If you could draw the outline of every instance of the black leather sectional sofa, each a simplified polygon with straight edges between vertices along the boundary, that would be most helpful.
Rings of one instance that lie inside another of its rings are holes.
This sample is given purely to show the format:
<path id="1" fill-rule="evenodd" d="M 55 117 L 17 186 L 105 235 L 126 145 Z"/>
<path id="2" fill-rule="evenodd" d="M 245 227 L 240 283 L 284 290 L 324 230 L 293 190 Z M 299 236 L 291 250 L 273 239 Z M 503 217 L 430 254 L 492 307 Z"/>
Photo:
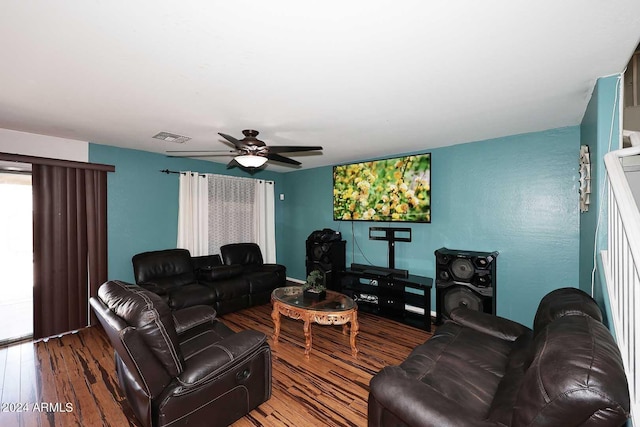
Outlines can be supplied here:
<path id="1" fill-rule="evenodd" d="M 222 246 L 220 255 L 192 257 L 187 249 L 172 249 L 146 252 L 135 255 L 132 260 L 136 284 L 161 296 L 172 310 L 176 310 L 197 305 L 209 305 L 214 307 L 218 315 L 269 302 L 272 289 L 286 285 L 286 268 L 282 265 L 264 263 L 259 246 L 252 243 L 239 243 Z"/>
<path id="2" fill-rule="evenodd" d="M 533 330 L 509 320 L 464 308 L 458 308 L 451 312 L 452 319 L 439 327 L 432 338 L 416 348 L 401 365 L 385 367 L 371 380 L 368 407 L 368 426 L 482 426 L 486 427 L 525 426 L 567 427 L 574 426 L 622 426 L 628 420 L 630 408 L 630 396 L 619 350 L 609 330 L 603 325 L 601 310 L 590 296 L 576 288 L 563 288 L 551 292 L 542 299 L 535 317 Z"/>

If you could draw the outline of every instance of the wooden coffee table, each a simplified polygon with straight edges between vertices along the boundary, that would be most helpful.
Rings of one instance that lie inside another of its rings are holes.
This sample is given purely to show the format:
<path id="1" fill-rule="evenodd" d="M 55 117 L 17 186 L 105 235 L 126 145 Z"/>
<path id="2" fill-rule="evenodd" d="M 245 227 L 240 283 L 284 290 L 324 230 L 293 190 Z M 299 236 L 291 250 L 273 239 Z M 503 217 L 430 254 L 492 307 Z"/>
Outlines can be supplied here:
<path id="1" fill-rule="evenodd" d="M 343 325 L 343 334 L 346 335 L 348 330 L 347 323 L 351 324 L 350 341 L 352 356 L 356 357 L 358 351 L 356 347 L 356 338 L 359 328 L 357 318 L 357 304 L 349 297 L 340 293 L 327 290 L 325 300 L 317 301 L 304 297 L 302 286 L 289 286 L 275 289 L 272 293 L 271 298 L 273 306 L 272 318 L 274 323 L 273 341 L 275 345 L 278 341 L 280 330 L 280 315 L 295 319 L 301 319 L 304 323 L 303 328 L 305 339 L 305 355 L 308 359 L 312 344 L 311 322 L 323 325 Z"/>

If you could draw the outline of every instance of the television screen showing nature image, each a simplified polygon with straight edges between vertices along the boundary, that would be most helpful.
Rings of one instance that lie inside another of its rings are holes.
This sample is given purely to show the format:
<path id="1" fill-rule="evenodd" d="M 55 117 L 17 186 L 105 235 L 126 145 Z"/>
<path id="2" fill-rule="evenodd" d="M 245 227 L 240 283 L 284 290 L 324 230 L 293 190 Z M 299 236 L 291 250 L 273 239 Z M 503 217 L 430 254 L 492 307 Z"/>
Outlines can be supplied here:
<path id="1" fill-rule="evenodd" d="M 335 166 L 333 170 L 333 220 L 356 220 L 390 222 L 431 222 L 431 184 L 430 180 L 431 162 L 431 153 L 414 155 Z"/>

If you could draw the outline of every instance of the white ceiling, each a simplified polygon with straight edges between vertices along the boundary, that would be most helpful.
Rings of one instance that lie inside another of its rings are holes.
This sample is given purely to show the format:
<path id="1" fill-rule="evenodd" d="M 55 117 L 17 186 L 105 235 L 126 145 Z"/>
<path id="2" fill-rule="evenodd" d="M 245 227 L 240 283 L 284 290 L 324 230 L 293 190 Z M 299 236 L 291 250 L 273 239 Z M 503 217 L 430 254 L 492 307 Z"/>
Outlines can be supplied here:
<path id="1" fill-rule="evenodd" d="M 0 127 L 15 130 L 162 153 L 171 149 L 225 149 L 218 131 L 242 138 L 242 129 L 259 129 L 259 138 L 272 145 L 323 145 L 322 155 L 290 155 L 309 168 L 324 165 L 579 124 L 597 78 L 622 72 L 640 38 L 640 0 L 453 0 L 445 1 L 405 0 L 241 1 L 135 0 L 2 0 L 0 23 Z M 178 145 L 151 139 L 160 130 L 190 136 L 192 141 Z M 293 169 L 273 163 L 267 168 L 281 172 Z M 214 158 L 226 164 L 229 158 Z"/>

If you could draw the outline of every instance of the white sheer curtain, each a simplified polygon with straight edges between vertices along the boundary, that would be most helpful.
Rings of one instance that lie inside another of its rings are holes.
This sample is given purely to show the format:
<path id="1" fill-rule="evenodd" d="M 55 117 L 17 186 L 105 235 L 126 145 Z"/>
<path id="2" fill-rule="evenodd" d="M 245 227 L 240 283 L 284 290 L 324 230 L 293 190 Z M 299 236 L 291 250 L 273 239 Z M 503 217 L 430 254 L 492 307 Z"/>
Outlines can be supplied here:
<path id="1" fill-rule="evenodd" d="M 209 182 L 209 250 L 211 254 L 220 253 L 220 246 L 231 243 L 238 243 L 255 242 L 254 223 L 255 181 L 254 179 L 220 175 L 211 175 Z"/>
<path id="2" fill-rule="evenodd" d="M 255 216 L 254 225 L 255 241 L 260 247 L 265 263 L 276 263 L 275 230 L 275 217 L 274 194 L 274 185 L 273 181 L 257 180 L 255 183 L 255 191 L 254 218 Z"/>
<path id="3" fill-rule="evenodd" d="M 208 226 L 209 209 L 208 186 L 209 176 L 188 171 L 180 173 L 179 184 L 179 201 L 178 224 L 177 247 L 190 250 L 192 256 L 209 255 L 209 246 L 208 239 L 209 233 Z"/>
<path id="4" fill-rule="evenodd" d="M 178 247 L 190 250 L 192 256 L 219 254 L 221 246 L 232 243 L 256 243 L 260 246 L 265 263 L 276 263 L 274 181 L 210 174 L 201 174 L 190 172 L 181 172 L 179 182 Z"/>

